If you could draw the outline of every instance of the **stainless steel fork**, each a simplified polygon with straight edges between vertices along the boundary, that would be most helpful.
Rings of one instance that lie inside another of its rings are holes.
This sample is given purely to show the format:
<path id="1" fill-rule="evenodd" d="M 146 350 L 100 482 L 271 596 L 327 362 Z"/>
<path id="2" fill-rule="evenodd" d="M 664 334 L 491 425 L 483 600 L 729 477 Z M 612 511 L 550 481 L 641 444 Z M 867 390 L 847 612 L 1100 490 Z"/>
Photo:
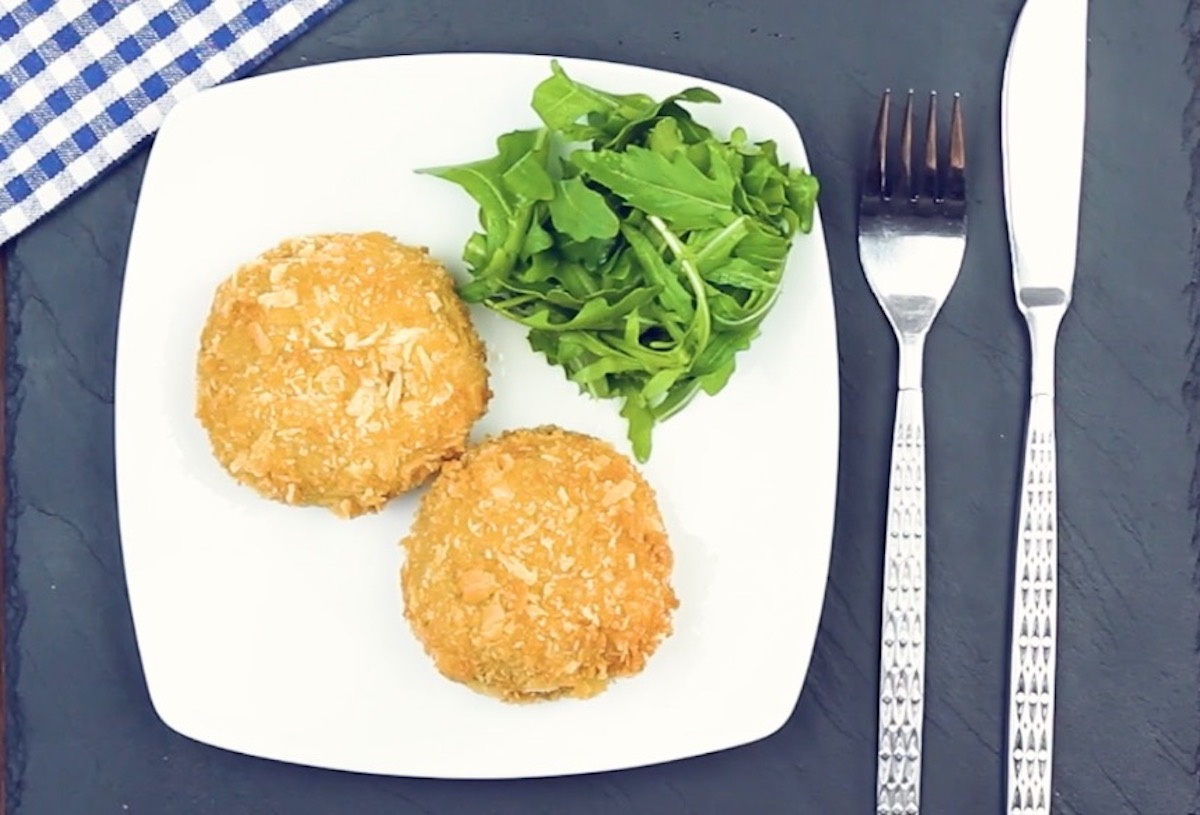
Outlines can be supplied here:
<path id="1" fill-rule="evenodd" d="M 958 276 L 966 245 L 965 153 L 962 115 L 957 93 L 952 107 L 948 160 L 939 160 L 936 94 L 931 94 L 922 161 L 914 174 L 913 95 L 909 92 L 903 121 L 898 167 L 891 167 L 887 158 L 891 92 L 883 95 L 859 207 L 859 251 L 866 278 L 896 334 L 899 348 L 899 370 L 886 528 L 881 644 L 876 815 L 915 815 L 919 814 L 925 662 L 925 480 L 923 368 L 925 340 L 932 324 Z"/>

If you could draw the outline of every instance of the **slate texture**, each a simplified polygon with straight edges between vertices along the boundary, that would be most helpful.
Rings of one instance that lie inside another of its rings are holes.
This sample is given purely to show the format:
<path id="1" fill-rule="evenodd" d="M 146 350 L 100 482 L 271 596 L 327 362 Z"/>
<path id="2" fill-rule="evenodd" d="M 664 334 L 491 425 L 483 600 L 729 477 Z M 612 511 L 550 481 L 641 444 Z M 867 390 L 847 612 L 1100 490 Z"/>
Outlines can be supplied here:
<path id="1" fill-rule="evenodd" d="M 1001 811 L 1008 607 L 1028 351 L 1023 325 L 1013 303 L 1001 193 L 999 94 L 1005 52 L 1019 0 L 872 2 L 614 0 L 609 3 L 454 0 L 435 4 L 355 0 L 262 70 L 374 55 L 439 51 L 531 51 L 637 62 L 736 84 L 779 101 L 798 121 L 819 177 L 839 322 L 843 432 L 832 573 L 811 671 L 794 715 L 779 734 L 749 747 L 670 765 L 581 778 L 475 783 L 361 777 L 265 762 L 198 745 L 171 732 L 155 718 L 142 681 L 122 575 L 112 463 L 112 399 L 115 335 L 125 254 L 145 158 L 144 151 L 8 246 L 8 595 L 9 811 L 15 815 L 198 815 L 492 813 L 499 815 L 641 813 L 850 815 L 872 811 L 881 546 L 895 374 L 895 343 L 862 277 L 854 238 L 855 184 L 882 88 L 962 91 L 967 119 L 971 199 L 970 243 L 961 277 L 930 339 L 927 376 L 930 581 L 925 811 L 931 815 L 998 815 Z M 1195 812 L 1198 713 L 1195 466 L 1200 412 L 1200 303 L 1194 289 L 1197 146 L 1196 59 L 1187 52 L 1200 33 L 1200 14 L 1182 0 L 1093 0 L 1092 5 L 1088 136 L 1077 294 L 1060 343 L 1061 634 L 1055 812 L 1064 815 L 1183 815 Z"/>

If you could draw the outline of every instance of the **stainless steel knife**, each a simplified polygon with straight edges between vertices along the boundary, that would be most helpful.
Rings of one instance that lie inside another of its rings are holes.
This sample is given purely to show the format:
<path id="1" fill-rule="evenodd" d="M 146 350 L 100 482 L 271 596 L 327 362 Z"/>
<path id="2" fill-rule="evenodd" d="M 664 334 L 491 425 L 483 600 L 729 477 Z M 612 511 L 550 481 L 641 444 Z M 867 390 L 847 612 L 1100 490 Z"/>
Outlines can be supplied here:
<path id="1" fill-rule="evenodd" d="M 1052 793 L 1058 588 L 1057 577 L 1058 519 L 1055 420 L 1055 353 L 1059 328 L 1071 299 L 1076 262 L 1086 107 L 1087 0 L 1026 0 L 1013 34 L 1005 70 L 1002 103 L 1002 134 L 1005 202 L 1017 303 L 1028 324 L 1032 352 L 1029 408 L 1016 545 L 1011 641 L 1007 762 L 1007 814 L 1012 815 L 1050 815 Z"/>

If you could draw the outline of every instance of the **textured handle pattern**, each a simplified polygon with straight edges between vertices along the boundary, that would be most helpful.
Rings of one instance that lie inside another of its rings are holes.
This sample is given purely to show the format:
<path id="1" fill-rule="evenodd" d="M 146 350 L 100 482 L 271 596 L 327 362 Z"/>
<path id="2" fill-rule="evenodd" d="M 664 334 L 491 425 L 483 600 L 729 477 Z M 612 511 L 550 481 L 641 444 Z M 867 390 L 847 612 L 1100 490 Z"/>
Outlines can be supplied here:
<path id="1" fill-rule="evenodd" d="M 901 390 L 898 396 L 892 453 L 885 550 L 879 704 L 877 815 L 915 815 L 919 812 L 925 660 L 925 467 L 923 397 L 920 390 Z"/>
<path id="2" fill-rule="evenodd" d="M 1054 404 L 1052 396 L 1041 394 L 1031 400 L 1027 435 L 1016 554 L 1012 638 L 1007 778 L 1009 815 L 1049 815 L 1051 803 L 1056 645 L 1057 567 L 1057 500 Z"/>

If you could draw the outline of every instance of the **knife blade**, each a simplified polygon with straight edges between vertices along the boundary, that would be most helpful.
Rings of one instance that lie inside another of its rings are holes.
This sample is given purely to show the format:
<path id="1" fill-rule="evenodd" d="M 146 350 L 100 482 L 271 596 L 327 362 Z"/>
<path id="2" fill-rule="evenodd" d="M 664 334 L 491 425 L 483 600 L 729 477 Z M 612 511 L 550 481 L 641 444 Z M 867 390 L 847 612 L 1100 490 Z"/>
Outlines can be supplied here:
<path id="1" fill-rule="evenodd" d="M 1021 288 L 1056 288 L 1069 297 L 1075 272 L 1084 140 L 1087 36 L 1087 0 L 1027 0 L 1019 16 L 1009 48 L 1002 94 L 1002 139 L 1005 200 L 1016 287 Z"/>
<path id="2" fill-rule="evenodd" d="M 1017 305 L 1027 321 L 1031 345 L 1030 394 L 1014 563 L 1006 769 L 1008 815 L 1050 815 L 1053 773 L 1058 586 L 1057 582 L 1058 516 L 1054 391 L 1057 336 L 1071 298 L 1076 267 L 1086 114 L 1087 0 L 1026 0 L 1014 30 L 1007 59 L 1002 96 L 1002 140 L 1005 201 Z"/>

